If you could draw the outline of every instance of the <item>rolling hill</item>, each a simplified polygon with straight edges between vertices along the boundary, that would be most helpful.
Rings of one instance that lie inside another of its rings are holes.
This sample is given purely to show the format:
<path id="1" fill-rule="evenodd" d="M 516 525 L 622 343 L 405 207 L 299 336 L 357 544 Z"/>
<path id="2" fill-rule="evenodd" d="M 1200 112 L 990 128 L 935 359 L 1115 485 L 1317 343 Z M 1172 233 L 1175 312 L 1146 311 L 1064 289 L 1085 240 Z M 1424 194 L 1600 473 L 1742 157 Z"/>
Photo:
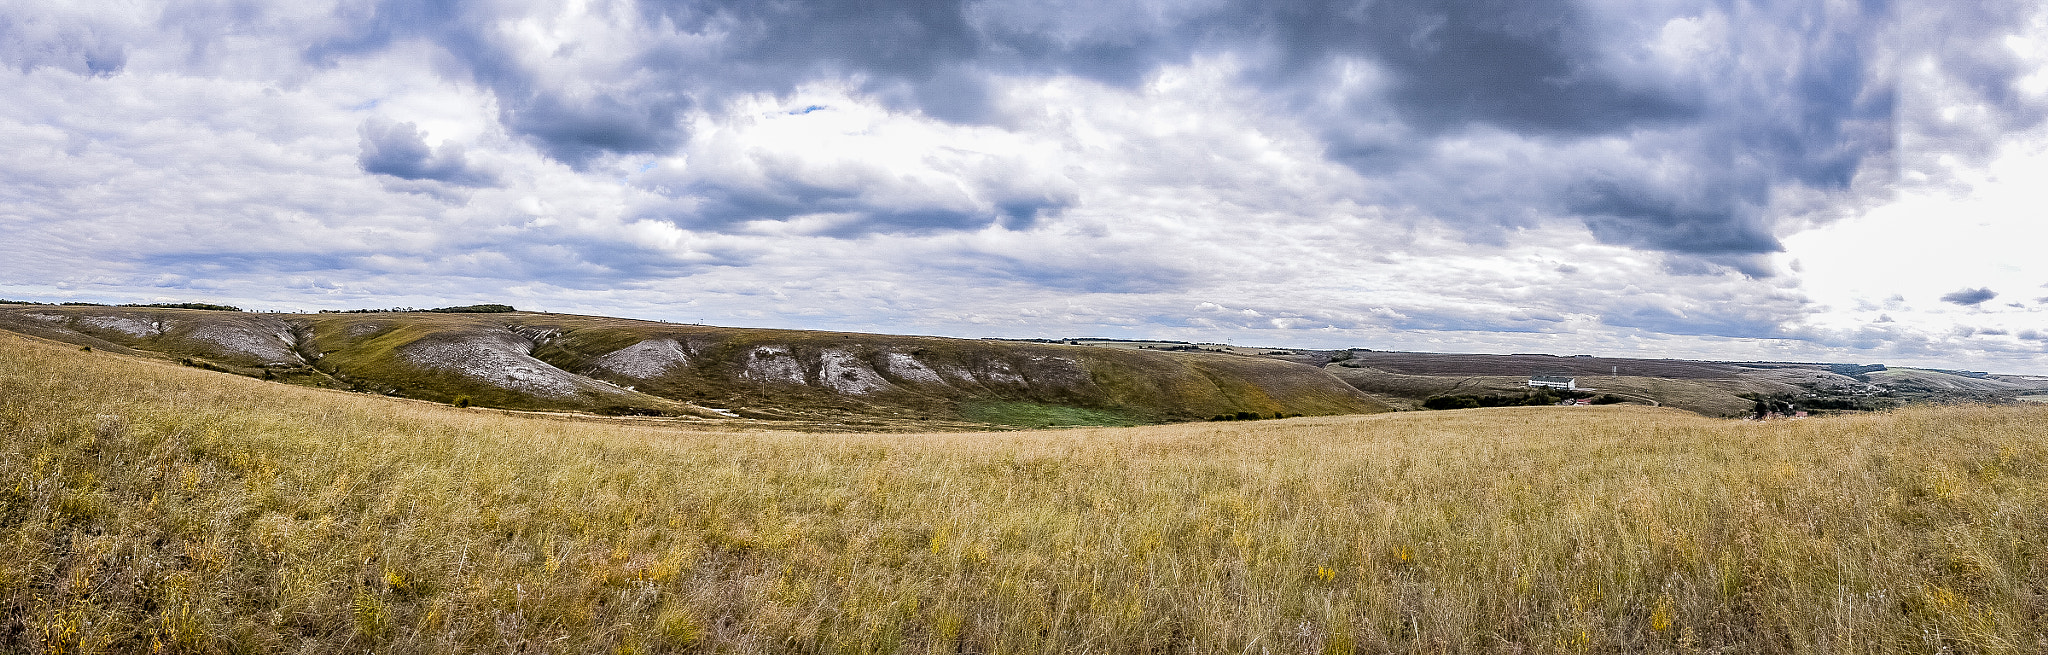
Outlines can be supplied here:
<path id="1" fill-rule="evenodd" d="M 1843 364 L 1779 362 L 1719 362 L 1525 354 L 1506 355 L 1391 352 L 1352 350 L 1292 353 L 1292 360 L 1321 364 L 1334 375 L 1374 397 L 1402 409 L 1416 408 L 1427 398 L 1458 394 L 1509 395 L 1526 393 L 1528 376 L 1543 374 L 1574 376 L 1582 390 L 1598 395 L 1612 394 L 1631 402 L 1647 402 L 1716 417 L 1749 416 L 1759 397 L 1779 401 L 1800 409 L 1819 411 L 1880 410 L 1918 402 L 2011 403 L 2028 393 L 2048 388 L 2048 379 L 1938 370 Z"/>
<path id="2" fill-rule="evenodd" d="M 391 312 L 282 314 L 162 307 L 0 305 L 0 330 L 281 382 L 488 408 L 654 417 L 722 425 L 834 431 L 874 431 L 1145 424 L 1213 419 L 1353 414 L 1422 408 L 1433 398 L 1459 396 L 1513 399 L 1529 396 L 1528 375 L 1574 375 L 1585 394 L 1617 402 L 1666 406 L 1714 417 L 1747 416 L 1761 400 L 1809 411 L 1876 410 L 1917 402 L 2015 402 L 2048 389 L 2048 378 L 1827 363 L 1723 362 L 1518 354 L 1505 355 L 1285 349 L 1109 339 L 999 340 L 720 327 L 590 316 L 507 311 L 486 313 Z"/>
<path id="3" fill-rule="evenodd" d="M 953 427 L 1142 424 L 1243 416 L 1324 415 L 1387 412 L 1389 408 L 1316 367 L 1276 359 L 1211 353 L 1140 351 L 1033 342 L 717 327 L 612 318 L 518 312 L 473 314 L 424 312 L 277 314 L 162 308 L 34 305 L 0 307 L 0 329 L 127 354 L 172 358 L 188 365 L 286 382 L 441 402 L 509 409 L 671 417 L 707 421 L 767 421 L 777 426 L 840 430 Z"/>

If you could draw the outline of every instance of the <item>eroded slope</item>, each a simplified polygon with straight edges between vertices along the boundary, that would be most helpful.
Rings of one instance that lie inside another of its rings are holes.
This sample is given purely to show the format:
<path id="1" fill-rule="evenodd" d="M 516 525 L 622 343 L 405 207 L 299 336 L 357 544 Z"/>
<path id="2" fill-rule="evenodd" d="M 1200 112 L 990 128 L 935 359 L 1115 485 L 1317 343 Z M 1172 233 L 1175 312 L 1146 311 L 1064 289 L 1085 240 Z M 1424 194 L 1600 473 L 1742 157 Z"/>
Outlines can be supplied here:
<path id="1" fill-rule="evenodd" d="M 260 377 L 437 401 L 517 409 L 802 421 L 836 421 L 851 429 L 900 422 L 958 422 L 982 404 L 1082 408 L 1123 422 L 1162 422 L 1247 413 L 1263 416 L 1365 413 L 1389 409 L 1318 368 L 1271 359 L 1200 353 L 1145 352 L 1035 343 L 784 330 L 742 329 L 537 313 L 463 314 L 392 313 L 288 315 L 170 309 L 36 306 L 0 308 L 0 328 L 127 353 L 168 356 L 199 366 Z"/>

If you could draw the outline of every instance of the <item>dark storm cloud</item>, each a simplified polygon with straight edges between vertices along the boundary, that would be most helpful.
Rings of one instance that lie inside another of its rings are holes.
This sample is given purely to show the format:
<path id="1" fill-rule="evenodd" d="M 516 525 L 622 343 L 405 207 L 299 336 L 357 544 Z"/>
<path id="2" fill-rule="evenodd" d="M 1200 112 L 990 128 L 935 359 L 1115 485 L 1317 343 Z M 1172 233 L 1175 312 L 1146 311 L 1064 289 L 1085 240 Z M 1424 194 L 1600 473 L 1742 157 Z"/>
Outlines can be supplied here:
<path id="1" fill-rule="evenodd" d="M 737 93 L 786 93 L 811 80 L 850 81 L 889 104 L 951 122 L 978 123 L 997 118 L 990 83 L 997 76 L 1074 75 L 1129 89 L 1160 67 L 1215 53 L 1236 57 L 1246 81 L 1303 124 L 1318 126 L 1329 157 L 1366 175 L 1430 181 L 1395 188 L 1374 202 L 1413 207 L 1478 234 L 1528 226 L 1545 215 L 1580 220 L 1602 241 L 1726 264 L 1763 276 L 1755 256 L 1781 250 L 1772 201 L 1790 186 L 1834 193 L 1848 188 L 1857 172 L 1892 155 L 1897 80 L 1879 64 L 1924 52 L 1955 66 L 1997 108 L 2021 105 L 2010 84 L 2022 71 L 1995 43 L 2024 8 L 2020 2 L 1974 6 L 1804 3 L 1600 7 L 1561 0 L 1405 0 L 1268 3 L 1241 1 L 1164 8 L 1120 3 L 1066 6 L 954 0 L 774 2 L 759 0 L 641 2 L 630 16 L 645 39 L 630 44 L 584 43 L 552 55 L 575 59 L 575 48 L 636 48 L 620 67 L 563 75 L 532 70 L 505 39 L 500 18 L 449 0 L 387 0 L 346 19 L 345 33 L 305 50 L 309 61 L 331 62 L 411 38 L 429 39 L 450 54 L 460 73 L 495 92 L 504 124 L 554 158 L 580 169 L 610 154 L 669 153 L 688 141 L 685 113 L 718 107 Z M 1513 135 L 1543 150 L 1616 139 L 1630 146 L 1607 154 L 1546 158 L 1538 168 L 1509 163 L 1478 170 L 1447 158 L 1441 145 L 1486 129 Z M 1670 23 L 1720 24 L 1699 52 L 1667 60 L 1645 55 Z M 1354 91 L 1338 92 L 1341 71 L 1361 61 L 1378 81 Z M 753 205 L 714 197 L 707 206 L 737 211 Z M 874 225 L 904 225 L 881 207 Z M 926 223 L 976 225 L 975 221 L 942 219 Z"/>
<path id="2" fill-rule="evenodd" d="M 1496 194 L 1485 184 L 1408 199 L 1453 222 L 1478 223 L 1521 215 L 1530 206 L 1582 219 L 1601 241 L 1743 264 L 1743 256 L 1781 250 L 1765 210 L 1774 189 L 1791 182 L 1823 189 L 1844 189 L 1865 158 L 1889 151 L 1890 80 L 1868 76 L 1873 36 L 1886 18 L 1882 8 L 1844 15 L 1797 7 L 1759 15 L 1738 15 L 1709 55 L 1727 60 L 1699 76 L 1637 65 L 1613 53 L 1647 45 L 1667 20 L 1690 18 L 1644 10 L 1634 22 L 1590 15 L 1588 11 L 1564 2 L 1380 2 L 1353 14 L 1322 6 L 1274 21 L 1289 45 L 1282 69 L 1311 69 L 1334 53 L 1365 55 L 1388 77 L 1391 90 L 1384 98 L 1351 98 L 1327 123 L 1332 156 L 1367 174 L 1408 173 L 1444 178 L 1462 172 L 1413 145 L 1479 126 L 1558 144 L 1607 137 L 1638 144 L 1624 158 L 1557 159 L 1538 169 L 1486 171 L 1494 176 L 1540 180 L 1539 187 L 1519 194 Z M 1369 129 L 1390 110 L 1400 117 L 1400 129 Z M 1303 81 L 1301 95 L 1319 94 L 1319 87 Z"/>
<path id="3" fill-rule="evenodd" d="M 896 106 L 952 122 L 976 123 L 989 118 L 988 78 L 1001 74 L 1070 74 L 1127 85 L 1136 83 L 1159 63 L 1154 50 L 1183 51 L 1187 48 L 1125 33 L 1095 38 L 1063 38 L 1008 24 L 971 25 L 967 3 L 951 0 L 878 3 L 856 0 L 791 3 L 743 0 L 717 2 L 657 1 L 639 3 L 640 28 L 655 36 L 620 69 L 595 72 L 597 79 L 555 80 L 522 66 L 492 17 L 476 7 L 443 0 L 384 0 L 361 12 L 343 12 L 344 32 L 305 49 L 307 61 L 329 65 L 413 38 L 431 41 L 450 54 L 462 74 L 497 94 L 504 123 L 552 157 L 581 169 L 605 154 L 667 153 L 687 139 L 682 113 L 743 93 L 786 93 L 802 83 L 818 79 L 860 80 L 864 90 Z M 581 47 L 620 47 L 593 43 Z"/>
<path id="4" fill-rule="evenodd" d="M 613 82 L 609 79 L 550 81 L 519 64 L 516 54 L 495 28 L 496 17 L 478 7 L 448 0 L 384 0 L 363 12 L 338 15 L 347 27 L 342 35 L 309 46 L 302 55 L 311 63 L 332 66 L 347 57 L 375 52 L 407 38 L 427 39 L 443 48 L 470 79 L 492 90 L 498 101 L 501 121 L 515 133 L 528 137 L 548 156 L 580 170 L 603 154 L 665 152 L 679 145 L 686 135 L 678 119 L 695 102 L 686 92 L 659 79 L 624 88 L 612 84 L 582 85 L 578 82 Z M 629 69 L 604 72 L 605 77 L 644 78 L 643 71 L 666 69 L 666 63 L 644 57 Z"/>
<path id="5" fill-rule="evenodd" d="M 1782 249 L 1754 208 L 1742 206 L 1739 195 L 1714 193 L 1708 198 L 1688 198 L 1648 184 L 1626 184 L 1608 180 L 1588 181 L 1567 188 L 1565 204 L 1569 211 L 1583 218 L 1596 237 L 1603 241 L 1651 249 L 1709 255 L 1746 254 L 1776 251 Z"/>
<path id="6" fill-rule="evenodd" d="M 509 91 L 511 104 L 502 111 L 502 117 L 509 128 L 533 138 L 550 157 L 580 169 L 604 153 L 651 153 L 664 152 L 680 143 L 686 134 L 678 124 L 680 113 L 691 105 L 690 99 L 679 95 L 655 92 L 632 100 L 603 94 L 580 97 L 558 92 L 531 89 L 530 83 L 514 82 L 497 86 L 502 99 Z"/>
<path id="7" fill-rule="evenodd" d="M 871 72 L 899 78 L 926 79 L 950 63 L 973 58 L 981 48 L 980 39 L 966 21 L 959 0 L 914 0 L 880 3 L 857 0 L 830 0 L 800 3 L 748 0 L 723 2 L 655 1 L 640 5 L 649 18 L 673 24 L 678 30 L 690 33 L 721 32 L 729 35 L 726 48 L 731 58 L 753 66 L 803 73 L 827 72 Z"/>
<path id="8" fill-rule="evenodd" d="M 1245 3 L 1218 18 L 1218 22 L 1250 29 L 1243 36 L 1280 49 L 1281 55 L 1269 65 L 1272 79 L 1296 83 L 1309 81 L 1337 56 L 1366 56 L 1393 76 L 1391 102 L 1408 124 L 1428 131 L 1448 130 L 1479 121 L 1520 132 L 1605 133 L 1643 121 L 1678 118 L 1698 110 L 1689 100 L 1646 85 L 1638 86 L 1600 69 L 1593 48 L 1600 40 L 1575 6 L 1560 0 L 1408 0 L 1391 2 Z"/>
<path id="9" fill-rule="evenodd" d="M 357 162 L 365 172 L 391 176 L 409 180 L 431 180 L 464 187 L 476 187 L 496 185 L 496 177 L 491 172 L 475 168 L 467 161 L 462 146 L 451 142 L 445 142 L 437 152 L 424 143 L 424 136 L 413 123 L 373 119 L 360 126 L 360 154 Z"/>
<path id="10" fill-rule="evenodd" d="M 550 157 L 581 169 L 605 154 L 667 153 L 689 136 L 680 119 L 704 97 L 714 102 L 733 93 L 784 92 L 810 79 L 868 76 L 871 90 L 946 120 L 975 120 L 985 112 L 984 75 L 968 67 L 981 44 L 965 23 L 959 2 L 647 2 L 640 5 L 641 28 L 662 36 L 630 58 L 624 69 L 597 71 L 598 79 L 553 80 L 521 65 L 491 17 L 470 6 L 445 1 L 385 0 L 362 15 L 343 16 L 351 25 L 346 34 L 306 49 L 308 60 L 328 63 L 379 49 L 403 38 L 424 38 L 446 49 L 471 79 L 492 89 L 501 104 L 501 119 L 513 132 L 529 138 Z M 617 47 L 610 44 L 580 44 L 584 47 Z"/>
<path id="11" fill-rule="evenodd" d="M 1960 290 L 1946 294 L 1940 297 L 1940 301 L 1967 306 L 1973 306 L 1990 300 L 1997 297 L 1998 293 L 1986 288 Z"/>
<path id="12" fill-rule="evenodd" d="M 763 91 L 783 92 L 802 82 L 819 78 L 862 79 L 866 90 L 900 107 L 952 122 L 977 123 L 989 118 L 988 82 L 991 75 L 1072 75 L 1126 87 L 1137 84 L 1160 64 L 1183 59 L 1194 45 L 1190 36 L 1174 32 L 1185 26 L 1088 25 L 1085 34 L 1065 33 L 1044 21 L 1062 13 L 1083 14 L 1087 9 L 1026 3 L 921 0 L 879 3 L 866 0 L 822 0 L 796 3 L 755 0 L 712 1 L 667 0 L 642 3 L 642 10 L 653 24 L 672 25 L 682 33 L 720 36 L 716 68 L 687 72 L 698 86 L 712 93 Z M 652 51 L 648 63 L 681 73 L 678 63 L 694 56 L 685 48 Z"/>

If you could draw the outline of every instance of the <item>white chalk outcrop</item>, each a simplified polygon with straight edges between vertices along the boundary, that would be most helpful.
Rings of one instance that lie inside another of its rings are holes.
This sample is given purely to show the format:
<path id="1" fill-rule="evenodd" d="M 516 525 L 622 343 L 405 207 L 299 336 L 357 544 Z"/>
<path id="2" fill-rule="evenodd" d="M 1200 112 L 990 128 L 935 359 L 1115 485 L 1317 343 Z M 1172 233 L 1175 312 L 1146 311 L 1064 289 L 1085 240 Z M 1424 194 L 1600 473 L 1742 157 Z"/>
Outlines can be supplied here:
<path id="1" fill-rule="evenodd" d="M 559 398 L 575 395 L 579 390 L 610 394 L 625 394 L 625 390 L 583 379 L 530 356 L 531 343 L 512 332 L 465 335 L 458 340 L 432 340 L 416 342 L 403 347 L 399 353 L 405 360 L 425 368 L 453 371 L 493 386 L 544 397 Z"/>
<path id="2" fill-rule="evenodd" d="M 909 354 L 892 352 L 884 354 L 884 362 L 889 374 L 903 380 L 922 383 L 944 384 L 944 379 L 938 373 Z"/>
<path id="3" fill-rule="evenodd" d="M 276 332 L 268 332 L 247 326 L 214 324 L 201 326 L 188 334 L 191 338 L 217 346 L 226 354 L 243 355 L 261 360 L 267 364 L 284 365 L 302 360 L 292 347 L 293 340 L 287 326 Z"/>
<path id="4" fill-rule="evenodd" d="M 794 384 L 805 384 L 804 367 L 787 346 L 758 346 L 748 351 L 742 367 L 742 377 L 751 381 L 772 382 Z"/>
<path id="5" fill-rule="evenodd" d="M 689 364 L 690 356 L 679 342 L 673 339 L 649 339 L 608 354 L 596 360 L 595 368 L 630 378 L 641 379 L 652 379 L 666 375 L 672 370 Z"/>
<path id="6" fill-rule="evenodd" d="M 88 316 L 79 318 L 77 323 L 89 327 L 123 333 L 133 337 L 145 338 L 163 335 L 167 328 L 165 322 L 146 320 L 125 316 Z"/>
<path id="7" fill-rule="evenodd" d="M 864 395 L 887 389 L 891 386 L 887 380 L 854 354 L 841 350 L 826 350 L 821 353 L 820 382 L 825 386 L 842 394 Z"/>
<path id="8" fill-rule="evenodd" d="M 1014 369 L 1008 362 L 997 360 L 983 364 L 975 377 L 980 382 L 1010 385 L 1026 385 L 1026 379 Z"/>

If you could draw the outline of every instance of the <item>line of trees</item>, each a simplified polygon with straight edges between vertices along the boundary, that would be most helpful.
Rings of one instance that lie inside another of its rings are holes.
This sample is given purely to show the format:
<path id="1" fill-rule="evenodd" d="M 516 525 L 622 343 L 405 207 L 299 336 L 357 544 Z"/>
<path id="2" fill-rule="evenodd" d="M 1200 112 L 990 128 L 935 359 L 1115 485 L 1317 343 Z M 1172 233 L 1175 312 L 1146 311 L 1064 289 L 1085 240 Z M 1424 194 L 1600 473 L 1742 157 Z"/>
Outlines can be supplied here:
<path id="1" fill-rule="evenodd" d="M 1426 399 L 1423 404 L 1424 409 L 1441 410 L 1493 407 L 1557 405 L 1567 400 L 1592 399 L 1592 404 L 1598 405 L 1617 404 L 1628 402 L 1626 398 L 1612 394 L 1598 395 L 1579 391 L 1539 389 L 1533 392 L 1522 394 L 1456 395 L 1437 396 Z"/>
<path id="2" fill-rule="evenodd" d="M 320 310 L 320 313 L 354 314 L 359 313 L 505 313 L 518 311 L 513 306 L 501 304 L 479 304 L 473 305 L 425 309 L 409 307 L 377 308 L 342 310 Z"/>
<path id="3" fill-rule="evenodd" d="M 226 305 L 190 302 L 168 303 L 136 303 L 112 305 L 104 303 L 82 302 L 50 303 L 18 300 L 0 299 L 0 304 L 23 305 L 143 308 L 169 308 L 234 312 L 244 312 L 242 308 Z M 506 313 L 518 311 L 515 307 L 503 304 L 478 304 L 426 309 L 408 307 L 376 308 L 341 310 L 320 310 L 319 313 L 399 313 L 414 312 L 437 313 Z"/>
<path id="4" fill-rule="evenodd" d="M 80 302 L 45 303 L 41 302 L 0 299 L 0 304 L 55 306 L 80 306 L 103 307 L 144 308 L 172 308 L 217 311 L 240 312 L 244 310 L 239 307 L 205 303 L 136 303 L 112 305 L 102 303 Z"/>

